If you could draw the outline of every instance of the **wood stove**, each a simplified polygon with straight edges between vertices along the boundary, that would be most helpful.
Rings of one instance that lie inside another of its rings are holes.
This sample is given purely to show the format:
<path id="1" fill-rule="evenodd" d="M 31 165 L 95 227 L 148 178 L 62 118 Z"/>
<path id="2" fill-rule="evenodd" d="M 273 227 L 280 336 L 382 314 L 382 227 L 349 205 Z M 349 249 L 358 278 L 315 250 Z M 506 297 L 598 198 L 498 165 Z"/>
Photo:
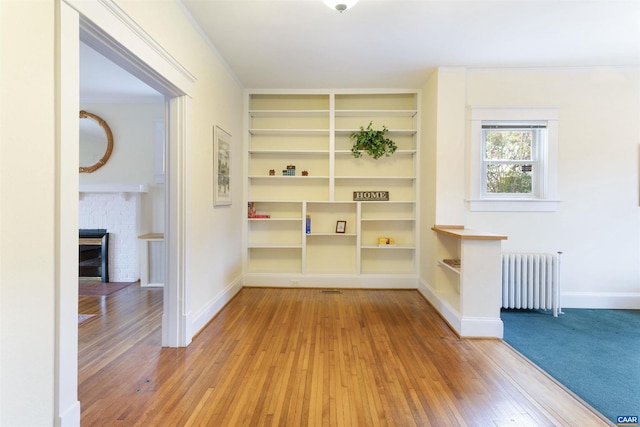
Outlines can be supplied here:
<path id="1" fill-rule="evenodd" d="M 109 282 L 108 265 L 108 251 L 109 233 L 104 229 L 79 229 L 79 277 L 87 277 L 100 278 L 102 282 Z"/>

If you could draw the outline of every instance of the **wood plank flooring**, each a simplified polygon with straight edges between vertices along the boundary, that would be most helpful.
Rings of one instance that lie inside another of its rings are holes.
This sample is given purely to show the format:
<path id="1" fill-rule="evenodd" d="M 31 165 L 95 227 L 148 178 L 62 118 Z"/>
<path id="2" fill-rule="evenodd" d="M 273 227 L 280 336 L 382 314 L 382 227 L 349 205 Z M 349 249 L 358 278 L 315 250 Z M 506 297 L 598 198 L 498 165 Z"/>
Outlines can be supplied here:
<path id="1" fill-rule="evenodd" d="M 79 297 L 79 312 L 100 315 L 79 327 L 79 392 L 83 426 L 115 425 L 122 426 L 495 426 L 588 426 L 611 425 L 498 339 L 458 339 L 417 291 L 345 290 L 339 294 L 320 293 L 317 289 L 278 289 L 244 288 L 185 349 L 160 348 L 162 291 L 133 285 L 108 297 Z"/>

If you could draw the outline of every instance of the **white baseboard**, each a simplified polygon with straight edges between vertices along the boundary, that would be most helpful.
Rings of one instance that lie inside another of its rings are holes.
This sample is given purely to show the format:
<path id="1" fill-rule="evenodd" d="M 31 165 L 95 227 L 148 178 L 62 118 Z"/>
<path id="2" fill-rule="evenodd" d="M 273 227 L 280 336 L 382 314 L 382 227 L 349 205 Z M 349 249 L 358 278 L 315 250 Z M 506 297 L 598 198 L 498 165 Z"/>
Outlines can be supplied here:
<path id="1" fill-rule="evenodd" d="M 471 317 L 465 317 L 447 301 L 439 296 L 426 282 L 420 279 L 418 288 L 419 292 L 424 296 L 439 313 L 440 315 L 460 337 L 482 337 L 503 338 L 503 321 L 499 318 Z"/>
<path id="2" fill-rule="evenodd" d="M 221 292 L 215 297 L 201 310 L 192 316 L 191 325 L 192 336 L 196 334 L 206 326 L 209 322 L 241 289 L 243 285 L 242 281 L 242 277 L 238 277 Z"/>
<path id="3" fill-rule="evenodd" d="M 562 308 L 583 308 L 606 309 L 640 309 L 640 293 L 627 293 L 593 292 L 562 292 L 561 299 L 561 304 Z"/>
<path id="4" fill-rule="evenodd" d="M 149 283 L 147 284 L 141 285 L 142 288 L 148 288 L 153 287 L 158 288 L 162 288 L 164 287 L 164 283 Z"/>
<path id="5" fill-rule="evenodd" d="M 77 401 L 59 415 L 58 419 L 56 421 L 56 427 L 80 427 L 81 414 L 80 403 L 81 402 Z"/>
<path id="6" fill-rule="evenodd" d="M 502 320 L 499 318 L 462 317 L 461 322 L 461 331 L 460 333 L 461 337 L 482 337 L 503 338 L 504 328 Z"/>
<path id="7" fill-rule="evenodd" d="M 244 275 L 244 286 L 251 287 L 292 287 L 331 288 L 360 289 L 364 288 L 373 289 L 416 289 L 418 282 L 417 276 L 412 274 L 369 275 L 349 274 L 287 274 L 249 273 Z"/>
<path id="8" fill-rule="evenodd" d="M 418 290 L 437 311 L 440 315 L 449 325 L 458 335 L 462 325 L 459 312 L 446 301 L 438 296 L 431 287 L 422 280 L 420 280 Z"/>

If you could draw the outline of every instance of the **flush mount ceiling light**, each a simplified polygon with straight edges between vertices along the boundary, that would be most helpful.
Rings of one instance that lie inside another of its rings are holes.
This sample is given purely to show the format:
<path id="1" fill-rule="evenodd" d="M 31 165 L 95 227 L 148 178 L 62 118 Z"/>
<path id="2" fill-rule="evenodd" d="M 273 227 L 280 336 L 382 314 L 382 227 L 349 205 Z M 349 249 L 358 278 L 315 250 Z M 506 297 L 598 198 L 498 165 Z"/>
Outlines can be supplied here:
<path id="1" fill-rule="evenodd" d="M 352 7 L 356 4 L 358 0 L 323 0 L 326 5 L 332 9 L 334 9 L 340 12 L 341 13 L 345 10 Z"/>

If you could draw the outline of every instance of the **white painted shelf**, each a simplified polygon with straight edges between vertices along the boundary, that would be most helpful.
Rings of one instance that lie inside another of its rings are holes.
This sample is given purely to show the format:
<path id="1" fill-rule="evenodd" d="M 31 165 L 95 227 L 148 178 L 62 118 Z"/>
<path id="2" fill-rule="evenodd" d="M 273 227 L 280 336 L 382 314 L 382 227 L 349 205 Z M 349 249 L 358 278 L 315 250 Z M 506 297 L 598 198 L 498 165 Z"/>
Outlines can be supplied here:
<path id="1" fill-rule="evenodd" d="M 249 115 L 252 117 L 308 117 L 329 116 L 331 110 L 249 110 Z"/>
<path id="2" fill-rule="evenodd" d="M 335 110 L 335 117 L 369 117 L 392 116 L 404 116 L 413 117 L 417 114 L 417 110 L 390 110 Z"/>
<path id="3" fill-rule="evenodd" d="M 443 267 L 459 275 L 461 272 L 461 268 L 457 268 L 450 265 L 444 262 L 445 261 L 438 260 L 437 262 L 439 266 Z"/>
<path id="4" fill-rule="evenodd" d="M 279 287 L 292 282 L 286 278 L 294 273 L 301 286 L 327 286 L 340 285 L 392 287 L 417 287 L 419 225 L 416 198 L 418 191 L 418 126 L 420 95 L 418 91 L 404 90 L 348 91 L 332 90 L 324 92 L 287 91 L 282 93 L 259 90 L 247 93 L 245 171 L 246 203 L 255 202 L 258 213 L 272 218 L 248 218 L 243 232 L 246 249 L 243 262 L 252 284 L 276 286 L 278 274 L 282 276 Z M 388 127 L 387 135 L 399 146 L 393 156 L 375 160 L 366 155 L 357 159 L 352 156 L 350 134 L 371 123 L 374 128 Z M 389 191 L 390 201 L 352 201 L 355 191 Z M 394 237 L 398 246 L 380 248 L 376 243 L 379 237 Z M 282 170 L 291 165 L 296 166 L 296 176 L 282 176 Z M 346 221 L 346 233 L 335 233 L 337 221 Z M 306 234 L 306 215 L 311 216 L 311 234 Z M 308 176 L 301 176 L 303 170 L 309 172 Z M 267 174 L 274 169 L 275 175 Z"/>
<path id="5" fill-rule="evenodd" d="M 308 237 L 321 236 L 342 237 L 353 237 L 358 235 L 354 233 L 339 233 L 321 232 L 319 233 L 313 232 L 311 233 L 306 233 L 304 234 Z"/>
<path id="6" fill-rule="evenodd" d="M 286 134 L 297 135 L 329 135 L 330 131 L 327 129 L 249 129 L 249 133 L 253 135 L 282 135 Z"/>

